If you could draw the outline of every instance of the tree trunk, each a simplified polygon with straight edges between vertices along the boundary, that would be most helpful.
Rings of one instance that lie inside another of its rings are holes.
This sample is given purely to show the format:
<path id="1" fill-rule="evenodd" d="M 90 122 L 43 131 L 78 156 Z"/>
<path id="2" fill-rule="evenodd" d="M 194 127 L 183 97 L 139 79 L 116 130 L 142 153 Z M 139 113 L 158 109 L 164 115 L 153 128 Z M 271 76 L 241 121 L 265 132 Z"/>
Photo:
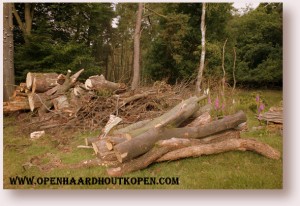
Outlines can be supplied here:
<path id="1" fill-rule="evenodd" d="M 25 44 L 29 44 L 29 38 L 27 38 L 31 35 L 32 23 L 34 12 L 34 7 L 35 7 L 33 3 L 25 3 L 24 6 L 24 12 L 25 22 L 22 22 L 22 21 L 17 10 L 15 8 L 13 3 L 13 13 L 16 20 L 23 34 L 23 39 L 24 37 Z"/>
<path id="2" fill-rule="evenodd" d="M 138 8 L 136 20 L 136 24 L 134 36 L 134 57 L 133 74 L 133 78 L 131 88 L 133 90 L 137 89 L 139 85 L 140 77 L 140 43 L 141 29 L 142 11 L 143 7 L 143 3 L 138 3 Z"/>
<path id="3" fill-rule="evenodd" d="M 104 76 L 102 75 L 98 76 L 97 74 L 97 76 L 93 76 L 89 77 L 90 78 L 85 81 L 85 88 L 89 90 L 104 91 L 109 91 L 113 92 L 115 91 L 124 92 L 126 89 L 126 85 L 122 83 L 116 83 L 106 80 Z"/>
<path id="4" fill-rule="evenodd" d="M 225 90 L 226 78 L 225 63 L 225 48 L 227 41 L 227 39 L 226 39 L 223 46 L 222 59 L 222 68 L 223 72 L 222 85 L 222 97 L 224 103 L 225 101 Z"/>
<path id="5" fill-rule="evenodd" d="M 233 86 L 232 91 L 234 91 L 236 86 L 236 79 L 235 74 L 236 60 L 236 50 L 234 46 L 233 48 L 234 55 L 233 70 Z"/>
<path id="6" fill-rule="evenodd" d="M 130 160 L 143 154 L 150 150 L 154 145 L 157 141 L 174 137 L 177 138 L 201 138 L 236 127 L 241 123 L 246 121 L 246 115 L 241 111 L 233 115 L 227 116 L 221 120 L 217 120 L 202 126 L 198 127 L 171 128 L 165 128 L 155 127 L 141 134 L 130 140 L 117 145 L 114 148 L 114 150 L 118 159 L 121 163 Z"/>
<path id="7" fill-rule="evenodd" d="M 13 31 L 13 27 L 12 8 L 12 4 L 14 3 L 4 3 L 3 6 L 3 84 L 3 101 L 8 101 L 11 96 L 13 95 L 14 89 L 15 80 L 14 71 L 14 52 Z"/>
<path id="8" fill-rule="evenodd" d="M 205 21 L 206 3 L 202 3 L 202 8 L 201 25 L 201 32 L 202 36 L 201 41 L 201 55 L 199 69 L 196 84 L 196 92 L 198 95 L 201 91 L 201 85 L 203 73 L 205 60 L 205 36 L 206 30 Z"/>
<path id="9" fill-rule="evenodd" d="M 56 82 L 58 81 L 58 77 L 59 75 L 55 73 L 34 73 L 28 72 L 26 78 L 26 84 L 28 89 L 32 89 L 32 92 L 38 93 L 42 93 L 47 91 L 52 88 L 59 84 Z"/>

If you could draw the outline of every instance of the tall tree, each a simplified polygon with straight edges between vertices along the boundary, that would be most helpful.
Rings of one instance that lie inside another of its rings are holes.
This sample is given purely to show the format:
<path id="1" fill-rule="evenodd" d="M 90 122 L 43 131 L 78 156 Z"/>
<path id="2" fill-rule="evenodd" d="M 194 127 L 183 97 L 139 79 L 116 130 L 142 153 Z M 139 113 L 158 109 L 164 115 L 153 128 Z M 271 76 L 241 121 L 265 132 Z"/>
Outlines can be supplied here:
<path id="1" fill-rule="evenodd" d="M 202 33 L 201 42 L 201 55 L 199 69 L 196 84 L 196 93 L 200 93 L 201 91 L 201 85 L 203 73 L 204 68 L 205 56 L 205 29 L 206 31 L 205 21 L 206 3 L 202 3 L 202 7 L 201 24 L 201 35 Z"/>
<path id="2" fill-rule="evenodd" d="M 4 81 L 3 90 L 3 99 L 4 101 L 8 101 L 10 96 L 13 94 L 15 81 L 14 72 L 14 51 L 13 32 L 13 28 L 12 7 L 12 3 L 4 3 L 3 6 L 3 31 L 4 29 L 3 36 L 3 83 Z"/>
<path id="3" fill-rule="evenodd" d="M 18 11 L 16 10 L 15 5 L 13 2 L 13 13 L 15 18 L 18 23 L 19 27 L 21 30 L 22 31 L 25 43 L 28 44 L 29 42 L 29 38 L 31 34 L 33 18 L 34 12 L 35 4 L 31 3 L 25 3 L 24 6 L 24 23 L 22 20 L 20 16 Z"/>
<path id="4" fill-rule="evenodd" d="M 139 86 L 140 76 L 140 45 L 141 27 L 142 17 L 143 3 L 139 3 L 138 6 L 138 8 L 136 20 L 136 24 L 134 36 L 134 55 L 133 74 L 133 81 L 132 79 L 131 89 L 134 90 Z"/>

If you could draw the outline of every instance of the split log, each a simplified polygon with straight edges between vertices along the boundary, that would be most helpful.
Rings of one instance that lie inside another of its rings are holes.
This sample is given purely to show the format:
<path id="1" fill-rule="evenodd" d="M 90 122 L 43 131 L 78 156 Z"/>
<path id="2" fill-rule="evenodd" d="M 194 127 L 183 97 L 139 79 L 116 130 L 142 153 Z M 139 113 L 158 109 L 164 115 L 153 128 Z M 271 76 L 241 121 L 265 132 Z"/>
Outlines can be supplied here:
<path id="1" fill-rule="evenodd" d="M 33 78 L 32 85 L 32 92 L 35 93 L 41 93 L 45 92 L 54 87 L 57 85 L 58 85 L 57 80 L 57 79 L 59 75 L 55 73 L 35 73 Z"/>
<path id="2" fill-rule="evenodd" d="M 114 150 L 118 159 L 121 163 L 130 160 L 143 154 L 147 152 L 154 146 L 157 141 L 174 137 L 181 138 L 202 138 L 223 131 L 233 128 L 237 127 L 241 123 L 246 121 L 246 116 L 244 112 L 241 111 L 233 115 L 227 116 L 220 120 L 217 120 L 202 126 L 198 127 L 171 128 L 165 128 L 155 127 L 143 133 L 128 141 L 119 144 L 114 147 Z"/>
<path id="3" fill-rule="evenodd" d="M 87 90 L 104 91 L 112 91 L 110 92 L 119 91 L 125 91 L 126 89 L 126 85 L 123 83 L 116 83 L 106 80 L 104 76 L 102 75 L 95 75 L 97 76 L 92 76 L 88 78 L 85 82 L 85 87 Z"/>
<path id="4" fill-rule="evenodd" d="M 121 176 L 128 173 L 142 169 L 147 167 L 154 162 L 161 161 L 173 160 L 181 158 L 192 157 L 198 157 L 202 155 L 218 154 L 219 153 L 237 150 L 238 151 L 247 151 L 247 150 L 256 152 L 268 158 L 279 160 L 280 156 L 280 152 L 266 144 L 252 139 L 229 139 L 219 142 L 207 144 L 202 144 L 194 140 L 187 139 L 183 139 L 171 138 L 173 139 L 159 141 L 156 146 L 152 148 L 149 152 L 131 161 L 121 164 L 119 167 L 106 169 L 109 176 Z M 189 145 L 197 144 L 193 146 L 189 146 Z"/>
<path id="5" fill-rule="evenodd" d="M 37 77 L 37 81 L 36 79 L 38 85 L 36 85 L 38 89 L 39 89 L 46 86 L 42 86 L 40 87 L 39 83 L 43 84 L 44 85 L 48 83 L 44 83 L 41 81 L 39 80 L 43 80 L 49 83 L 49 84 L 56 83 L 56 82 L 58 75 L 57 73 L 36 73 L 28 72 L 26 78 L 26 85 L 29 90 L 31 90 L 33 86 L 34 78 Z M 51 88 L 55 86 L 55 84 L 51 87 Z M 51 80 L 55 79 L 54 80 L 54 81 Z M 46 87 L 48 87 L 47 85 Z M 45 91 L 47 91 L 46 89 Z"/>
<path id="6" fill-rule="evenodd" d="M 27 97 L 17 96 L 10 101 L 8 102 L 3 102 L 3 112 L 6 113 L 14 112 L 24 110 L 29 110 L 30 108 L 29 106 Z"/>

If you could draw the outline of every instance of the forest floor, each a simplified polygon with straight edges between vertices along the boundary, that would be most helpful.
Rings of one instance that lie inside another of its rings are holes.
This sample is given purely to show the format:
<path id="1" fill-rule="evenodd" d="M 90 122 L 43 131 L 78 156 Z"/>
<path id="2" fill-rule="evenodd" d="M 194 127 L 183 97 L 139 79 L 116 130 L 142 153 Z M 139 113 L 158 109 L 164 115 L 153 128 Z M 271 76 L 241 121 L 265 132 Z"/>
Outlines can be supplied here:
<path id="1" fill-rule="evenodd" d="M 153 164 L 146 169 L 128 174 L 126 177 L 137 178 L 178 178 L 180 184 L 133 185 L 105 184 L 101 185 L 97 184 L 88 185 L 84 183 L 79 185 L 75 185 L 43 184 L 47 178 L 54 177 L 73 177 L 76 179 L 90 177 L 94 177 L 98 178 L 107 177 L 106 171 L 106 167 L 100 166 L 88 168 L 72 169 L 55 167 L 55 163 L 73 164 L 81 161 L 95 158 L 94 151 L 90 149 L 77 148 L 78 145 L 84 145 L 84 138 L 99 135 L 99 131 L 85 131 L 63 130 L 55 136 L 48 134 L 37 140 L 31 140 L 28 133 L 24 132 L 24 128 L 15 116 L 6 117 L 3 122 L 3 155 L 4 164 L 3 179 L 4 189 L 54 189 L 58 188 L 69 189 L 281 189 L 283 186 L 283 157 L 279 160 L 272 160 L 251 152 L 243 152 L 235 151 L 214 155 L 191 158 L 176 161 L 159 163 Z M 238 90 L 231 98 L 235 100 L 234 108 L 228 108 L 229 113 L 239 110 L 243 110 L 247 115 L 248 131 L 242 132 L 242 137 L 246 137 L 253 138 L 268 144 L 283 153 L 283 134 L 282 127 L 271 125 L 267 125 L 258 121 L 256 117 L 256 112 L 255 95 L 258 94 L 264 100 L 266 112 L 271 106 L 282 106 L 283 95 L 281 91 L 262 90 L 258 91 Z M 15 185 L 11 183 L 12 178 L 19 177 L 33 177 L 40 180 L 39 184 L 19 184 Z M 30 167 L 31 163 L 36 166 Z M 216 115 L 213 111 L 211 115 Z"/>

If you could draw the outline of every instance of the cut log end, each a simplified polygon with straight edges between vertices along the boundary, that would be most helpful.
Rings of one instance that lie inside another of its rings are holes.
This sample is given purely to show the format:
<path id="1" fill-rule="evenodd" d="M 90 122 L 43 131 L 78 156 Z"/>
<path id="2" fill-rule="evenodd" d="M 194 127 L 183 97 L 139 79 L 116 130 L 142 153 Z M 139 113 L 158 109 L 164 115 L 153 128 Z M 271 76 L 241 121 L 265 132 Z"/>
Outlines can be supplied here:
<path id="1" fill-rule="evenodd" d="M 30 90 L 32 86 L 33 82 L 33 77 L 31 72 L 28 72 L 26 78 L 26 87 Z"/>
<path id="2" fill-rule="evenodd" d="M 89 79 L 88 78 L 85 82 L 85 88 L 88 90 L 92 90 L 90 89 L 94 86 L 92 86 L 92 81 Z"/>

